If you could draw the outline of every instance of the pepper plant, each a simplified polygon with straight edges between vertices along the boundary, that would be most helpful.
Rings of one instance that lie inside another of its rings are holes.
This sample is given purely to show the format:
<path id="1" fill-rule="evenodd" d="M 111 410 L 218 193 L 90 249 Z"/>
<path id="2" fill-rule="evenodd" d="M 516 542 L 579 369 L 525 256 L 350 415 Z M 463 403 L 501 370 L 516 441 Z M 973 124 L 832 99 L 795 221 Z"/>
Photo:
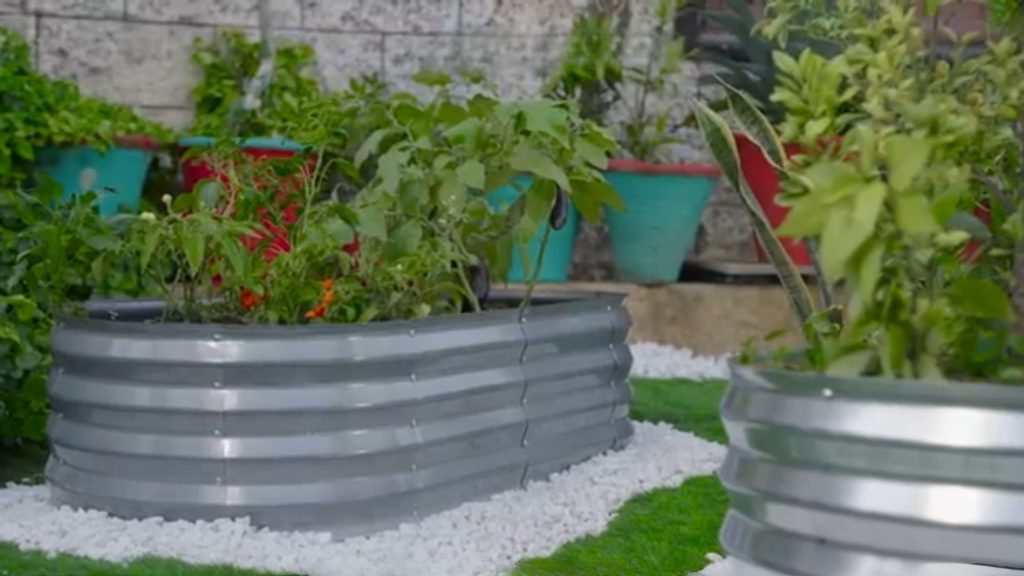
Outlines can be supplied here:
<path id="1" fill-rule="evenodd" d="M 789 159 L 782 153 L 781 138 L 750 98 L 734 89 L 729 98 L 732 121 L 756 142 L 785 176 L 786 193 L 780 200 L 793 208 L 777 234 L 816 240 L 826 283 L 840 284 L 845 298 L 832 310 L 820 309 L 786 257 L 741 175 L 729 123 L 705 105 L 697 106 L 701 127 L 709 146 L 727 178 L 742 195 L 808 334 L 807 367 L 835 374 L 937 379 L 946 377 L 1024 383 L 1024 338 L 1013 332 L 1014 310 L 1008 295 L 1015 286 L 1009 249 L 1022 238 L 1020 195 L 1022 144 L 1014 129 L 1021 119 L 1024 54 L 1011 38 L 992 43 L 982 55 L 971 59 L 958 52 L 951 60 L 936 58 L 918 24 L 912 1 L 882 0 L 861 9 L 847 5 L 844 33 L 851 40 L 842 53 L 831 59 L 805 52 L 797 61 L 778 66 L 785 79 L 775 97 L 790 112 L 782 128 L 807 146 L 807 154 Z M 964 262 L 963 250 L 972 237 L 984 245 L 983 256 L 971 265 Z M 992 207 L 991 227 L 973 215 L 982 201 Z"/>

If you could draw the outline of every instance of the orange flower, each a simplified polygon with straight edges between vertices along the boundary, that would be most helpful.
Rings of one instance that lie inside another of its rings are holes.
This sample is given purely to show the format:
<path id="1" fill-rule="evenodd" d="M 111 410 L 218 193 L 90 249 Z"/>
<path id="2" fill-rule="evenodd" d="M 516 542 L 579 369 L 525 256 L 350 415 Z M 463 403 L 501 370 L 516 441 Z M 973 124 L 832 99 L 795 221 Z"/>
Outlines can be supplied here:
<path id="1" fill-rule="evenodd" d="M 325 292 L 329 292 L 333 290 L 334 283 L 333 279 L 328 278 L 321 281 L 321 284 Z"/>
<path id="2" fill-rule="evenodd" d="M 243 288 L 240 294 L 240 301 L 242 306 L 246 309 L 250 309 L 254 308 L 260 304 L 260 298 L 251 290 L 247 288 Z"/>
<path id="3" fill-rule="evenodd" d="M 324 293 L 321 300 L 321 304 L 325 306 L 329 306 L 335 301 L 336 297 L 336 293 L 332 290 L 331 290 Z"/>
<path id="4" fill-rule="evenodd" d="M 307 312 L 305 315 L 305 318 L 310 320 L 314 319 L 323 318 L 326 313 L 326 307 L 322 303 L 312 310 Z"/>

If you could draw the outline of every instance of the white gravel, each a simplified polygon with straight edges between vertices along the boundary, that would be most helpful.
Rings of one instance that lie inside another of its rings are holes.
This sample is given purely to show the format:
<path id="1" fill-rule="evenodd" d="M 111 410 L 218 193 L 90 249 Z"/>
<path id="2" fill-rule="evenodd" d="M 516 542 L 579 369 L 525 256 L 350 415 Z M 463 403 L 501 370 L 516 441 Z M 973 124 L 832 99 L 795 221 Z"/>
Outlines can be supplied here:
<path id="1" fill-rule="evenodd" d="M 322 576 L 487 576 L 503 573 L 524 558 L 549 555 L 565 543 L 603 530 L 622 503 L 634 495 L 663 487 L 678 486 L 685 478 L 715 473 L 724 456 L 725 448 L 664 425 L 637 423 L 634 441 L 623 451 L 604 454 L 524 490 L 505 492 L 483 502 L 470 503 L 419 522 L 368 537 L 332 542 L 327 534 L 273 532 L 252 527 L 246 520 L 227 520 L 208 523 L 169 522 L 157 518 L 138 521 L 117 520 L 97 511 L 79 511 L 49 505 L 47 487 L 10 486 L 0 491 L 0 540 L 49 553 L 66 553 L 112 561 L 124 561 L 147 555 L 178 558 L 194 564 L 227 564 L 248 568 Z M 702 379 L 724 377 L 725 365 L 722 359 L 695 357 L 691 352 L 650 344 L 634 345 L 634 376 Z"/>
<path id="2" fill-rule="evenodd" d="M 253 528 L 244 520 L 203 523 L 169 522 L 159 519 L 129 521 L 112 518 L 100 512 L 55 508 L 48 503 L 46 487 L 11 487 L 0 491 L 0 539 L 51 553 L 64 552 L 103 560 L 122 561 L 145 555 L 172 557 L 199 564 L 226 564 L 257 569 L 297 572 L 311 576 L 481 576 L 501 573 L 523 558 L 548 555 L 560 546 L 580 537 L 602 531 L 619 506 L 633 495 L 659 488 L 679 485 L 687 477 L 714 473 L 724 456 L 724 448 L 663 425 L 637 423 L 635 440 L 624 450 L 600 456 L 526 489 L 502 493 L 485 502 L 470 503 L 401 528 L 367 537 L 332 543 L 326 534 L 272 532 Z"/>
<path id="3" fill-rule="evenodd" d="M 634 362 L 632 370 L 632 376 L 652 378 L 684 378 L 696 380 L 715 379 L 723 379 L 728 377 L 727 357 L 698 356 L 688 349 L 680 349 L 670 346 L 651 343 L 639 343 L 631 346 Z"/>

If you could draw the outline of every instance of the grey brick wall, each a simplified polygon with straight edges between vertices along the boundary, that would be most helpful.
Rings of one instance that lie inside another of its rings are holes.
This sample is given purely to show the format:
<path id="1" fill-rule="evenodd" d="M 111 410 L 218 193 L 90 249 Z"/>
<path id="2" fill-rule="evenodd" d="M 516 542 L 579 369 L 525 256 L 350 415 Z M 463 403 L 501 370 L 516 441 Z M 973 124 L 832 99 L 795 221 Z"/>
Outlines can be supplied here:
<path id="1" fill-rule="evenodd" d="M 396 87 L 409 88 L 411 75 L 425 66 L 455 70 L 465 66 L 484 70 L 494 80 L 503 96 L 511 98 L 535 96 L 560 55 L 574 16 L 588 0 L 272 0 L 274 34 L 310 43 L 319 52 L 320 72 L 328 88 L 342 88 L 351 76 L 377 71 Z M 21 31 L 33 44 L 38 67 L 47 74 L 75 80 L 86 93 L 133 106 L 142 113 L 176 127 L 187 128 L 191 118 L 190 90 L 196 78 L 190 62 L 190 46 L 196 37 L 209 38 L 218 26 L 243 27 L 256 34 L 258 0 L 0 0 L 0 25 Z M 747 259 L 751 256 L 749 227 L 742 209 L 731 194 L 717 194 L 705 216 L 699 252 L 716 258 Z M 601 280 L 611 277 L 611 261 L 605 236 L 598 230 L 584 230 L 575 276 L 580 279 Z M 643 55 L 655 0 L 636 0 L 628 54 Z M 699 146 L 681 146 L 678 156 L 686 160 L 700 160 Z M 695 94 L 696 68 L 689 72 L 685 94 Z"/>

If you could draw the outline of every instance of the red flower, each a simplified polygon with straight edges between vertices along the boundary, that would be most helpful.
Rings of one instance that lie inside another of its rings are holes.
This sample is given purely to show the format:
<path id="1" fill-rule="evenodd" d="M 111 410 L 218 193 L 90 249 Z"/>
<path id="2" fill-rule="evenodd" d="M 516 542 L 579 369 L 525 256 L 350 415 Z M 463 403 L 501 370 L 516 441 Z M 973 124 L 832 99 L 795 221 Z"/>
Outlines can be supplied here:
<path id="1" fill-rule="evenodd" d="M 361 246 L 358 236 L 354 240 L 349 243 L 344 245 L 342 248 L 343 251 L 348 254 L 354 256 L 360 252 Z"/>
<path id="2" fill-rule="evenodd" d="M 314 309 L 309 311 L 305 314 L 305 318 L 310 320 L 315 319 L 323 318 L 326 313 L 326 307 L 324 304 L 320 304 Z"/>
<path id="3" fill-rule="evenodd" d="M 250 310 L 259 305 L 261 300 L 253 291 L 247 288 L 243 288 L 240 294 L 240 300 L 241 304 L 245 309 Z"/>

